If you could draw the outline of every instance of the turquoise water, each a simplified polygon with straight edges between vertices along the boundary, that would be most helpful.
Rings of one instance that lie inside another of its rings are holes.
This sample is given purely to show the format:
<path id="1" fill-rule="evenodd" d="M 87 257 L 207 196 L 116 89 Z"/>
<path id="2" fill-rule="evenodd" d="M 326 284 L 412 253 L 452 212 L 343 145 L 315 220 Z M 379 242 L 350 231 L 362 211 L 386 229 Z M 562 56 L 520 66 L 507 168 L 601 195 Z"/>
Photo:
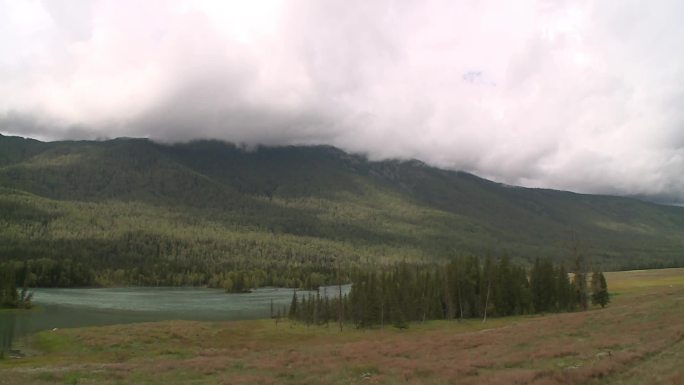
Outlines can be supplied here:
<path id="1" fill-rule="evenodd" d="M 52 329 L 168 320 L 236 320 L 266 318 L 270 317 L 272 305 L 274 314 L 279 310 L 284 314 L 291 301 L 293 290 L 281 288 L 262 288 L 246 294 L 228 294 L 221 290 L 201 288 L 160 288 L 137 287 L 133 288 L 35 289 L 33 300 L 35 308 L 30 310 L 0 310 L 0 350 L 8 350 L 14 341 L 37 331 Z M 325 290 L 330 295 L 334 295 L 337 291 L 336 287 Z M 350 286 L 344 286 L 344 293 L 348 292 Z M 303 295 L 309 292 L 297 291 Z"/>
<path id="2" fill-rule="evenodd" d="M 281 288 L 259 288 L 250 293 L 238 294 L 228 294 L 218 289 L 164 287 L 160 288 L 142 287 L 127 287 L 129 288 L 47 289 L 33 289 L 33 301 L 35 308 L 30 310 L 0 310 L 0 351 L 9 350 L 18 340 L 38 331 L 65 328 L 170 320 L 193 320 L 222 321 L 267 318 L 279 311 L 285 315 L 292 298 L 293 290 Z M 321 293 L 334 298 L 338 292 L 338 287 L 320 288 Z M 341 288 L 344 294 L 348 293 L 351 286 L 346 284 Z M 312 292 L 298 291 L 298 295 L 307 295 Z"/>

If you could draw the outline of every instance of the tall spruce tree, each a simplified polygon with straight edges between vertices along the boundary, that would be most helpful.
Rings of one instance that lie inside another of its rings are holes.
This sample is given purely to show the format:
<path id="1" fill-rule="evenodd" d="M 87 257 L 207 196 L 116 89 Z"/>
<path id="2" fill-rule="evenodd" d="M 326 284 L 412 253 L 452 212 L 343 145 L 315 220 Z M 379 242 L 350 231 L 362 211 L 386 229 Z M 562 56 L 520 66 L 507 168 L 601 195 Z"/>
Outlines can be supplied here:
<path id="1" fill-rule="evenodd" d="M 573 299 L 574 290 L 569 280 L 568 274 L 563 265 L 561 264 L 558 269 L 556 276 L 556 282 L 557 304 L 559 311 L 568 311 L 573 309 L 575 303 Z"/>
<path id="2" fill-rule="evenodd" d="M 19 306 L 19 296 L 16 285 L 16 278 L 13 266 L 10 264 L 5 266 L 0 266 L 0 307 L 13 308 Z"/>
<path id="3" fill-rule="evenodd" d="M 572 242 L 571 247 L 574 260 L 574 272 L 573 283 L 575 287 L 577 303 L 583 311 L 588 309 L 588 292 L 587 287 L 588 263 L 584 254 L 580 250 L 579 240 L 577 237 L 576 233 L 572 232 Z"/>
<path id="4" fill-rule="evenodd" d="M 554 268 L 551 260 L 547 258 L 541 259 L 537 258 L 533 267 L 530 273 L 530 284 L 534 309 L 537 312 L 543 312 L 555 310 L 557 301 L 556 282 Z"/>
<path id="5" fill-rule="evenodd" d="M 296 320 L 298 315 L 298 300 L 296 290 L 297 289 L 293 290 L 293 295 L 290 306 L 288 316 L 288 318 L 292 320 Z"/>
<path id="6" fill-rule="evenodd" d="M 602 272 L 594 272 L 592 275 L 592 295 L 591 297 L 593 305 L 601 305 L 602 308 L 606 306 L 610 301 L 609 294 L 607 288 L 607 283 L 605 278 Z"/>
<path id="7" fill-rule="evenodd" d="M 516 307 L 518 300 L 516 297 L 519 291 L 516 288 L 516 281 L 514 272 L 509 259 L 508 255 L 504 253 L 499 261 L 497 269 L 497 287 L 496 294 L 494 299 L 497 316 L 503 316 L 515 314 Z"/>

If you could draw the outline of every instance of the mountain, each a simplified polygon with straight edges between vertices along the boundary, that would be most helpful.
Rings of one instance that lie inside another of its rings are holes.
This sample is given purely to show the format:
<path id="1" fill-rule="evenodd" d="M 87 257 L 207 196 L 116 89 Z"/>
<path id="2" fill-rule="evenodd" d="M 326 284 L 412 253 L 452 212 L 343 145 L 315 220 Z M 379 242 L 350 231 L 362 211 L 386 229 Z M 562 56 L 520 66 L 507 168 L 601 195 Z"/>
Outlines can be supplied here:
<path id="1" fill-rule="evenodd" d="M 327 146 L 241 148 L 224 142 L 206 141 L 167 145 L 143 139 L 123 138 L 105 141 L 41 141 L 0 135 L 0 260 L 38 260 L 58 266 L 66 260 L 73 266 L 90 266 L 94 271 L 91 279 L 100 284 L 140 283 L 145 284 L 216 284 L 217 272 L 243 270 L 268 276 L 270 271 L 296 268 L 309 278 L 314 273 L 326 276 L 341 264 L 380 263 L 401 260 L 439 260 L 465 254 L 497 256 L 504 252 L 524 263 L 542 255 L 567 262 L 575 234 L 581 251 L 589 256 L 595 266 L 605 269 L 684 264 L 684 208 L 660 205 L 634 199 L 509 186 L 489 181 L 467 173 L 437 169 L 415 160 L 374 161 Z M 54 267 L 53 281 L 59 280 L 60 269 Z M 292 272 L 286 279 L 304 279 Z"/>

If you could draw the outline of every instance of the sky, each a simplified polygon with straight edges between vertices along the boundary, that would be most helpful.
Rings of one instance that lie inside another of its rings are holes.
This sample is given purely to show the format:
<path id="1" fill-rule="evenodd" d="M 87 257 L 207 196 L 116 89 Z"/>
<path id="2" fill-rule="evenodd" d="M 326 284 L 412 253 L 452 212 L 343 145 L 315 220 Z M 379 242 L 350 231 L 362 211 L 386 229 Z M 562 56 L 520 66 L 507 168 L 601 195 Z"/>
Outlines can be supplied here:
<path id="1" fill-rule="evenodd" d="M 643 196 L 666 202 L 684 203 L 684 1 L 617 0 L 415 1 L 360 0 L 147 1 L 0 0 L 0 133 L 49 140 L 145 137 L 162 142 L 218 139 L 248 145 L 328 144 L 375 159 L 414 158 L 439 167 L 470 172 L 507 184 L 561 189 L 589 193 Z"/>

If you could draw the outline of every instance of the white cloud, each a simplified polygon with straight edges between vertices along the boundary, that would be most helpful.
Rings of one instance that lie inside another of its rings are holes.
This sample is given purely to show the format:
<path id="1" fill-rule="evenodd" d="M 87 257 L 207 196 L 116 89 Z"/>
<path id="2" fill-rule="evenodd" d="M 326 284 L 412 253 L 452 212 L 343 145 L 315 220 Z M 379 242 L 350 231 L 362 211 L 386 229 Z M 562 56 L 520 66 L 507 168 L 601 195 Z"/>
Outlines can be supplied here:
<path id="1" fill-rule="evenodd" d="M 684 200 L 684 109 L 684 51 L 678 48 L 684 32 L 678 17 L 684 13 L 684 3 L 673 1 L 483 1 L 279 1 L 93 1 L 54 1 L 0 1 L 0 131 L 48 138 L 120 136 L 145 136 L 164 141 L 217 138 L 236 142 L 274 144 L 325 143 L 377 157 L 415 157 L 439 166 L 466 170 L 507 183 L 609 193 L 650 195 Z"/>

